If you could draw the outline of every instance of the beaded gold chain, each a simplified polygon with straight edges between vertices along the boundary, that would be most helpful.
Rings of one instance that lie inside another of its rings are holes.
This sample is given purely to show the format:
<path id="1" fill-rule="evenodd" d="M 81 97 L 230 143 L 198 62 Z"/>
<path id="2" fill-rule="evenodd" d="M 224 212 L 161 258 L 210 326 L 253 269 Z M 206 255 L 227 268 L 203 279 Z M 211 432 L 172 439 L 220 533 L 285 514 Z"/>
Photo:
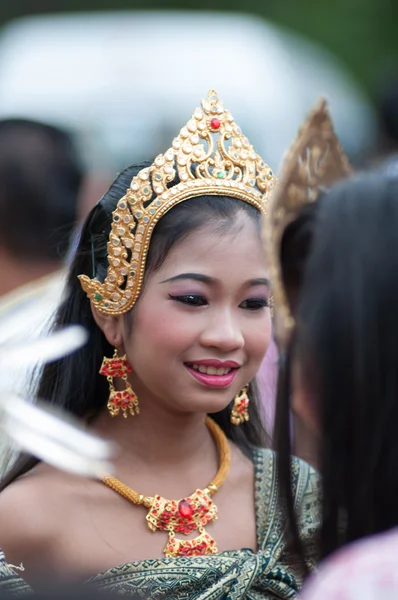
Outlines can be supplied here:
<path id="1" fill-rule="evenodd" d="M 205 555 L 218 553 L 218 549 L 215 541 L 205 529 L 207 524 L 217 519 L 218 513 L 217 508 L 211 498 L 223 484 L 228 474 L 230 466 L 230 450 L 227 438 L 223 431 L 209 416 L 206 420 L 206 424 L 216 443 L 219 455 L 219 468 L 216 475 L 205 489 L 198 489 L 188 497 L 177 500 L 168 500 L 158 495 L 152 496 L 143 496 L 114 477 L 105 475 L 102 479 L 103 483 L 129 501 L 136 505 L 142 505 L 149 509 L 146 518 L 149 529 L 153 532 L 157 530 L 167 531 L 169 538 L 163 553 L 168 557 Z M 200 533 L 197 537 L 189 540 L 176 538 L 176 533 L 187 535 L 196 530 Z"/>

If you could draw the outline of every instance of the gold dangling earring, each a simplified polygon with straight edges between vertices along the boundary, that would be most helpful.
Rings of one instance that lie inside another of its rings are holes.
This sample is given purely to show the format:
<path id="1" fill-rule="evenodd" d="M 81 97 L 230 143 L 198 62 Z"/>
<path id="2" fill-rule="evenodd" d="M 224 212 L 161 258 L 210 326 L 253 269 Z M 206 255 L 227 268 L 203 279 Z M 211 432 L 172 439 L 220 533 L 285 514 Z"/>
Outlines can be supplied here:
<path id="1" fill-rule="evenodd" d="M 233 425 L 239 425 L 245 422 L 249 421 L 249 415 L 248 411 L 249 401 L 248 393 L 249 385 L 246 385 L 235 397 L 230 420 Z"/>
<path id="2" fill-rule="evenodd" d="M 122 411 L 123 417 L 127 418 L 129 413 L 132 416 L 139 414 L 139 408 L 138 399 L 127 379 L 127 374 L 133 371 L 127 359 L 126 355 L 119 357 L 116 347 L 112 358 L 108 358 L 104 357 L 99 373 L 107 378 L 109 385 L 110 393 L 107 406 L 111 416 L 117 416 Z M 119 391 L 115 389 L 113 378 L 119 377 L 125 381 L 126 389 Z"/>

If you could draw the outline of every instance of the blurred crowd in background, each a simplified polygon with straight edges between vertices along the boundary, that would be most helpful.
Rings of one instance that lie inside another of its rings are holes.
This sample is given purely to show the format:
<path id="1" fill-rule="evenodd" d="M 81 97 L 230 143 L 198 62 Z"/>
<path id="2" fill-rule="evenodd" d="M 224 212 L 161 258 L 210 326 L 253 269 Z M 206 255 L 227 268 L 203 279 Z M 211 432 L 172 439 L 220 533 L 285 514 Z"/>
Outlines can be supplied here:
<path id="1" fill-rule="evenodd" d="M 77 209 L 79 218 L 84 216 L 119 170 L 128 165 L 157 154 L 175 132 L 182 117 L 189 114 L 190 106 L 211 86 L 228 99 L 231 110 L 259 152 L 276 170 L 305 113 L 319 95 L 325 95 L 329 100 L 338 135 L 353 164 L 364 166 L 395 150 L 398 145 L 398 43 L 393 23 L 398 11 L 396 4 L 389 0 L 339 0 L 334 3 L 286 0 L 271 3 L 252 0 L 243 7 L 238 0 L 196 3 L 159 1 L 111 2 L 62 0 L 57 5 L 41 0 L 28 7 L 23 4 L 4 3 L 0 11 L 0 117 L 29 119 L 61 128 L 72 136 L 84 173 Z"/>
<path id="2" fill-rule="evenodd" d="M 396 107 L 398 79 L 397 55 L 398 44 L 392 23 L 397 9 L 393 2 L 369 0 L 328 3 L 294 2 L 290 0 L 245 4 L 246 13 L 237 1 L 202 4 L 184 3 L 184 7 L 165 2 L 113 3 L 108 6 L 94 1 L 77 4 L 66 0 L 57 3 L 57 12 L 43 1 L 35 3 L 34 14 L 16 14 L 22 5 L 1 7 L 3 24 L 0 36 L 0 116 L 30 118 L 65 128 L 74 136 L 91 179 L 83 201 L 92 203 L 115 172 L 131 163 L 156 154 L 175 131 L 182 116 L 209 85 L 215 87 L 223 97 L 228 97 L 231 110 L 258 150 L 276 170 L 305 113 L 318 95 L 325 94 L 329 99 L 338 134 L 347 153 L 356 165 L 369 162 L 396 147 L 398 134 Z"/>

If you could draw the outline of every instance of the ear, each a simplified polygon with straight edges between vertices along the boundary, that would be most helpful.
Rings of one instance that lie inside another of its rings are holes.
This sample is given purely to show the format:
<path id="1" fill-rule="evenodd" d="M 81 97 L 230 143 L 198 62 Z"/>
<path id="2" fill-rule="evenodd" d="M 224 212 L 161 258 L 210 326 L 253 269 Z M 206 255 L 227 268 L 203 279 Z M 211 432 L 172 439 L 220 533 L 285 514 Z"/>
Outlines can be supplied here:
<path id="1" fill-rule="evenodd" d="M 320 443 L 319 436 L 309 429 L 308 428 L 301 418 L 300 418 L 295 414 L 293 414 L 292 422 L 293 428 L 293 454 L 306 462 L 319 471 Z"/>
<path id="2" fill-rule="evenodd" d="M 97 310 L 95 306 L 90 302 L 93 317 L 96 323 L 103 333 L 108 342 L 114 347 L 117 347 L 118 349 L 122 349 L 124 345 L 123 342 L 123 337 L 122 333 L 123 329 L 123 325 L 122 320 L 120 316 L 113 316 L 104 314 Z"/>
<path id="3" fill-rule="evenodd" d="M 317 406 L 317 402 L 304 377 L 300 366 L 296 363 L 293 368 L 292 379 L 293 379 L 291 405 L 293 413 L 301 420 L 307 430 L 313 435 L 317 437 L 321 436 L 321 426 Z"/>

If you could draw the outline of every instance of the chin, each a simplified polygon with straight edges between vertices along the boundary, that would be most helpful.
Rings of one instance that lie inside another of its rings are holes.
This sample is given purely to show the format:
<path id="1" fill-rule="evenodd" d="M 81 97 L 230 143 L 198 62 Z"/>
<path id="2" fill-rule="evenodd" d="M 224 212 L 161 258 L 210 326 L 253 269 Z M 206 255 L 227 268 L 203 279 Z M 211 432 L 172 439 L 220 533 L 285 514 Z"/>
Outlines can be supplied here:
<path id="1" fill-rule="evenodd" d="M 211 401 L 210 402 L 208 398 L 204 401 L 196 403 L 191 407 L 194 412 L 203 413 L 207 414 L 218 413 L 224 410 L 230 405 L 231 399 L 227 398 L 222 401 L 219 399 Z"/>
<path id="2" fill-rule="evenodd" d="M 213 390 L 209 389 L 201 390 L 197 390 L 193 393 L 185 388 L 177 395 L 170 399 L 170 407 L 178 410 L 181 409 L 186 413 L 195 414 L 208 414 L 221 412 L 231 404 L 234 396 L 234 392 L 230 390 Z"/>

